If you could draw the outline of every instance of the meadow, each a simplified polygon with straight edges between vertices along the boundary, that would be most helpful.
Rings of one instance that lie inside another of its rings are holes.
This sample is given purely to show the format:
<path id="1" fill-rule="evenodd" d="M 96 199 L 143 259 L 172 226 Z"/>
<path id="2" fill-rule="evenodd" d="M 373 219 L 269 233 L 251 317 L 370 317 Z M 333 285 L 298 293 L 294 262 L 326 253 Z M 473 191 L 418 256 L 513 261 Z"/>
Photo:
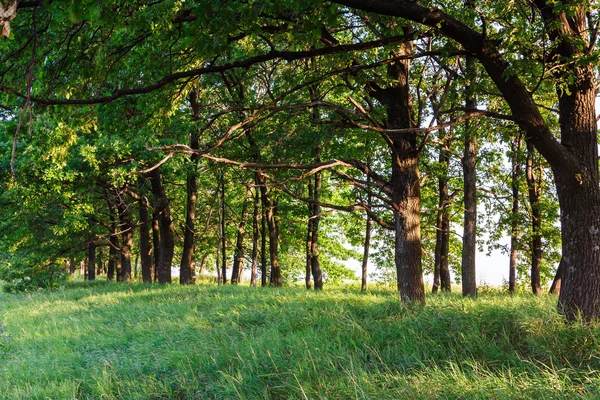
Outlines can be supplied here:
<path id="1" fill-rule="evenodd" d="M 401 305 L 395 291 L 382 289 L 361 293 L 354 287 L 327 288 L 321 294 L 298 288 L 269 289 L 210 285 L 172 286 L 99 282 L 74 282 L 56 291 L 19 294 L 0 293 L 0 399 L 411 399 L 600 398 L 600 324 L 565 323 L 556 310 L 556 298 L 548 295 L 537 298 L 527 294 L 511 296 L 494 290 L 482 290 L 479 299 L 463 298 L 457 293 L 428 296 L 426 307 Z"/>

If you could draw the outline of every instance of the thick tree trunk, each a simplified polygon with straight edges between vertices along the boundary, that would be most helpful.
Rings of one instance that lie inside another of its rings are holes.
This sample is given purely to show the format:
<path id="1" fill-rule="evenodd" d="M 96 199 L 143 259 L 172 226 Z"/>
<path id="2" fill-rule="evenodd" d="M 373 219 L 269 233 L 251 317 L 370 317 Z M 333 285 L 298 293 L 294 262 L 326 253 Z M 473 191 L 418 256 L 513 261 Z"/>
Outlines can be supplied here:
<path id="1" fill-rule="evenodd" d="M 199 154 L 192 154 L 190 158 L 186 185 L 187 189 L 186 218 L 184 234 L 184 243 L 180 265 L 180 284 L 189 284 L 194 283 L 194 271 L 192 267 L 195 244 L 195 222 L 197 198 L 197 167 L 199 158 Z M 196 121 L 200 118 L 198 101 L 196 92 L 192 91 L 190 95 L 190 103 L 192 115 L 192 119 Z M 190 139 L 190 148 L 193 150 L 199 150 L 199 132 L 192 132 Z"/>
<path id="2" fill-rule="evenodd" d="M 398 288 L 401 300 L 405 302 L 425 303 L 425 296 L 422 272 L 422 254 L 420 230 L 420 215 L 421 211 L 420 194 L 419 151 L 417 145 L 417 136 L 413 133 L 398 134 L 388 135 L 388 144 L 391 150 L 392 164 L 392 176 L 391 180 L 392 200 L 395 216 L 395 259 Z M 388 72 L 389 77 L 395 80 L 394 85 L 383 89 L 374 84 L 369 85 L 369 93 L 386 106 L 388 127 L 395 129 L 410 128 L 414 127 L 409 86 L 409 77 L 410 63 L 407 59 L 390 65 Z M 412 51 L 412 43 L 406 43 L 401 45 L 396 55 L 409 55 Z"/>
<path id="3" fill-rule="evenodd" d="M 520 136 L 511 142 L 511 149 L 512 153 L 511 158 L 511 181 L 512 203 L 511 217 L 510 221 L 511 229 L 510 254 L 509 259 L 509 293 L 514 294 L 516 289 L 516 274 L 517 266 L 518 244 L 518 232 L 519 226 L 518 222 L 519 216 L 519 180 L 521 172 L 521 168 L 519 162 L 522 141 Z"/>
<path id="4" fill-rule="evenodd" d="M 90 239 L 88 243 L 87 266 L 88 264 L 87 280 L 91 281 L 96 279 L 95 278 L 96 274 L 95 273 L 95 267 L 96 259 L 95 261 L 96 253 L 96 245 L 93 239 Z"/>
<path id="5" fill-rule="evenodd" d="M 237 233 L 236 244 L 234 252 L 234 259 L 232 268 L 232 272 L 231 283 L 236 284 L 241 282 L 241 276 L 243 273 L 243 269 L 245 256 L 244 245 L 243 245 L 245 234 L 247 214 L 248 202 L 246 198 L 242 207 L 241 218 L 237 229 Z"/>
<path id="6" fill-rule="evenodd" d="M 142 281 L 146 283 L 152 282 L 152 268 L 153 264 L 152 257 L 152 248 L 150 238 L 150 224 L 147 200 L 143 194 L 138 204 L 139 206 L 139 243 L 141 262 Z"/>
<path id="7" fill-rule="evenodd" d="M 463 296 L 469 296 L 476 297 L 477 293 L 476 273 L 477 223 L 477 204 L 476 191 L 477 179 L 476 172 L 477 150 L 477 141 L 475 129 L 468 119 L 465 124 L 464 141 L 464 151 L 462 160 L 464 187 L 464 217 L 461 279 Z M 466 97 L 465 106 L 467 110 L 476 109 L 477 105 L 475 96 L 473 91 L 473 87 L 470 83 L 465 86 L 465 93 Z M 474 62 L 474 58 L 470 56 L 466 56 L 466 73 L 469 80 L 474 79 L 475 75 Z M 473 0 L 466 0 L 465 5 L 469 8 L 474 8 Z"/>
<path id="8" fill-rule="evenodd" d="M 254 192 L 253 215 L 253 228 L 252 249 L 251 272 L 250 286 L 256 286 L 257 267 L 258 263 L 259 232 L 260 206 L 259 189 L 255 186 Z"/>
<path id="9" fill-rule="evenodd" d="M 542 173 L 540 170 L 537 178 L 535 170 L 541 168 L 542 165 L 534 166 L 534 149 L 532 144 L 528 142 L 527 147 L 526 179 L 527 181 L 529 202 L 531 209 L 531 224 L 532 228 L 531 251 L 531 286 L 533 294 L 540 296 L 542 292 L 540 273 L 541 271 L 542 251 L 541 218 L 540 200 L 541 194 L 541 185 Z"/>
<path id="10" fill-rule="evenodd" d="M 167 283 L 171 283 L 171 270 L 174 251 L 174 231 L 169 202 L 161 180 L 160 170 L 157 168 L 150 172 L 150 177 L 153 195 L 156 203 L 155 208 L 157 215 L 159 224 L 160 238 L 158 270 L 158 282 L 162 284 Z"/>

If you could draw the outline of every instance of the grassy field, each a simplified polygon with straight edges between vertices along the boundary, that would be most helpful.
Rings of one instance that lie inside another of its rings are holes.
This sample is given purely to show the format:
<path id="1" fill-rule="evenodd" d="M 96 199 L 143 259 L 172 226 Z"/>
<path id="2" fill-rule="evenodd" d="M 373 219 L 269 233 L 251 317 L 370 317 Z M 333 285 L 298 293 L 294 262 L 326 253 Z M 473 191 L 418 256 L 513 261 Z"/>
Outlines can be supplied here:
<path id="1" fill-rule="evenodd" d="M 600 398 L 600 325 L 565 324 L 555 310 L 555 297 L 509 296 L 492 292 L 483 293 L 478 300 L 464 299 L 458 294 L 430 296 L 426 308 L 401 306 L 394 292 L 381 290 L 362 294 L 353 288 L 329 289 L 319 294 L 298 288 L 271 289 L 202 285 L 191 287 L 96 283 L 73 283 L 58 292 L 15 295 L 0 293 L 0 399 L 330 399 L 497 398 Z"/>

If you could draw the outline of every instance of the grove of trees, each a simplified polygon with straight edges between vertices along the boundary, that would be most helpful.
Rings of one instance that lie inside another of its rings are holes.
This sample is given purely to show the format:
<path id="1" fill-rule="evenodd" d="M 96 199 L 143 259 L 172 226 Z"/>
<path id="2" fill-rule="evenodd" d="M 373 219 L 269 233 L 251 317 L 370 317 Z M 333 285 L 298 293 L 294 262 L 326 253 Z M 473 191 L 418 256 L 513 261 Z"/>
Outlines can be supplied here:
<path id="1" fill-rule="evenodd" d="M 503 235 L 511 238 L 505 250 L 510 292 L 521 284 L 539 296 L 552 278 L 560 312 L 568 319 L 597 319 L 600 305 L 600 204 L 596 101 L 598 66 L 598 2 L 577 0 L 425 1 L 395 0 L 335 0 L 317 3 L 292 0 L 106 0 L 100 1 L 6 0 L 2 3 L 0 54 L 0 278 L 10 290 L 53 286 L 81 261 L 88 280 L 102 274 L 117 281 L 172 282 L 172 266 L 179 266 L 179 283 L 192 284 L 197 274 L 215 270 L 219 283 L 242 283 L 247 269 L 250 285 L 277 286 L 303 279 L 308 290 L 354 276 L 343 263 L 351 257 L 362 261 L 362 290 L 366 290 L 369 263 L 379 266 L 380 279 L 393 279 L 403 302 L 425 303 L 424 273 L 433 274 L 433 292 L 451 290 L 453 275 L 465 296 L 478 296 L 475 257 L 478 247 L 494 248 Z"/>

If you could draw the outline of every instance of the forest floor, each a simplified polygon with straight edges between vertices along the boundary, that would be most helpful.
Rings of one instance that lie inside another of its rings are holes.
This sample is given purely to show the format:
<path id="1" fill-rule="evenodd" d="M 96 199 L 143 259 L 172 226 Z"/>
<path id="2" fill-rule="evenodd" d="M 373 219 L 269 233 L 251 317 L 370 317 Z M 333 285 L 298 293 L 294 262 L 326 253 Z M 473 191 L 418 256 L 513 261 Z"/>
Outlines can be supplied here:
<path id="1" fill-rule="evenodd" d="M 376 290 L 362 294 L 354 287 L 327 289 L 320 294 L 297 288 L 270 289 L 208 285 L 186 286 L 78 282 L 52 293 L 14 294 L 0 293 L 0 399 L 337 399 L 526 398 L 600 398 L 600 324 L 566 324 L 557 313 L 555 296 L 534 297 L 526 294 L 513 296 L 485 290 L 477 300 L 463 298 L 458 294 L 429 295 L 427 307 L 401 305 L 394 291 Z"/>

